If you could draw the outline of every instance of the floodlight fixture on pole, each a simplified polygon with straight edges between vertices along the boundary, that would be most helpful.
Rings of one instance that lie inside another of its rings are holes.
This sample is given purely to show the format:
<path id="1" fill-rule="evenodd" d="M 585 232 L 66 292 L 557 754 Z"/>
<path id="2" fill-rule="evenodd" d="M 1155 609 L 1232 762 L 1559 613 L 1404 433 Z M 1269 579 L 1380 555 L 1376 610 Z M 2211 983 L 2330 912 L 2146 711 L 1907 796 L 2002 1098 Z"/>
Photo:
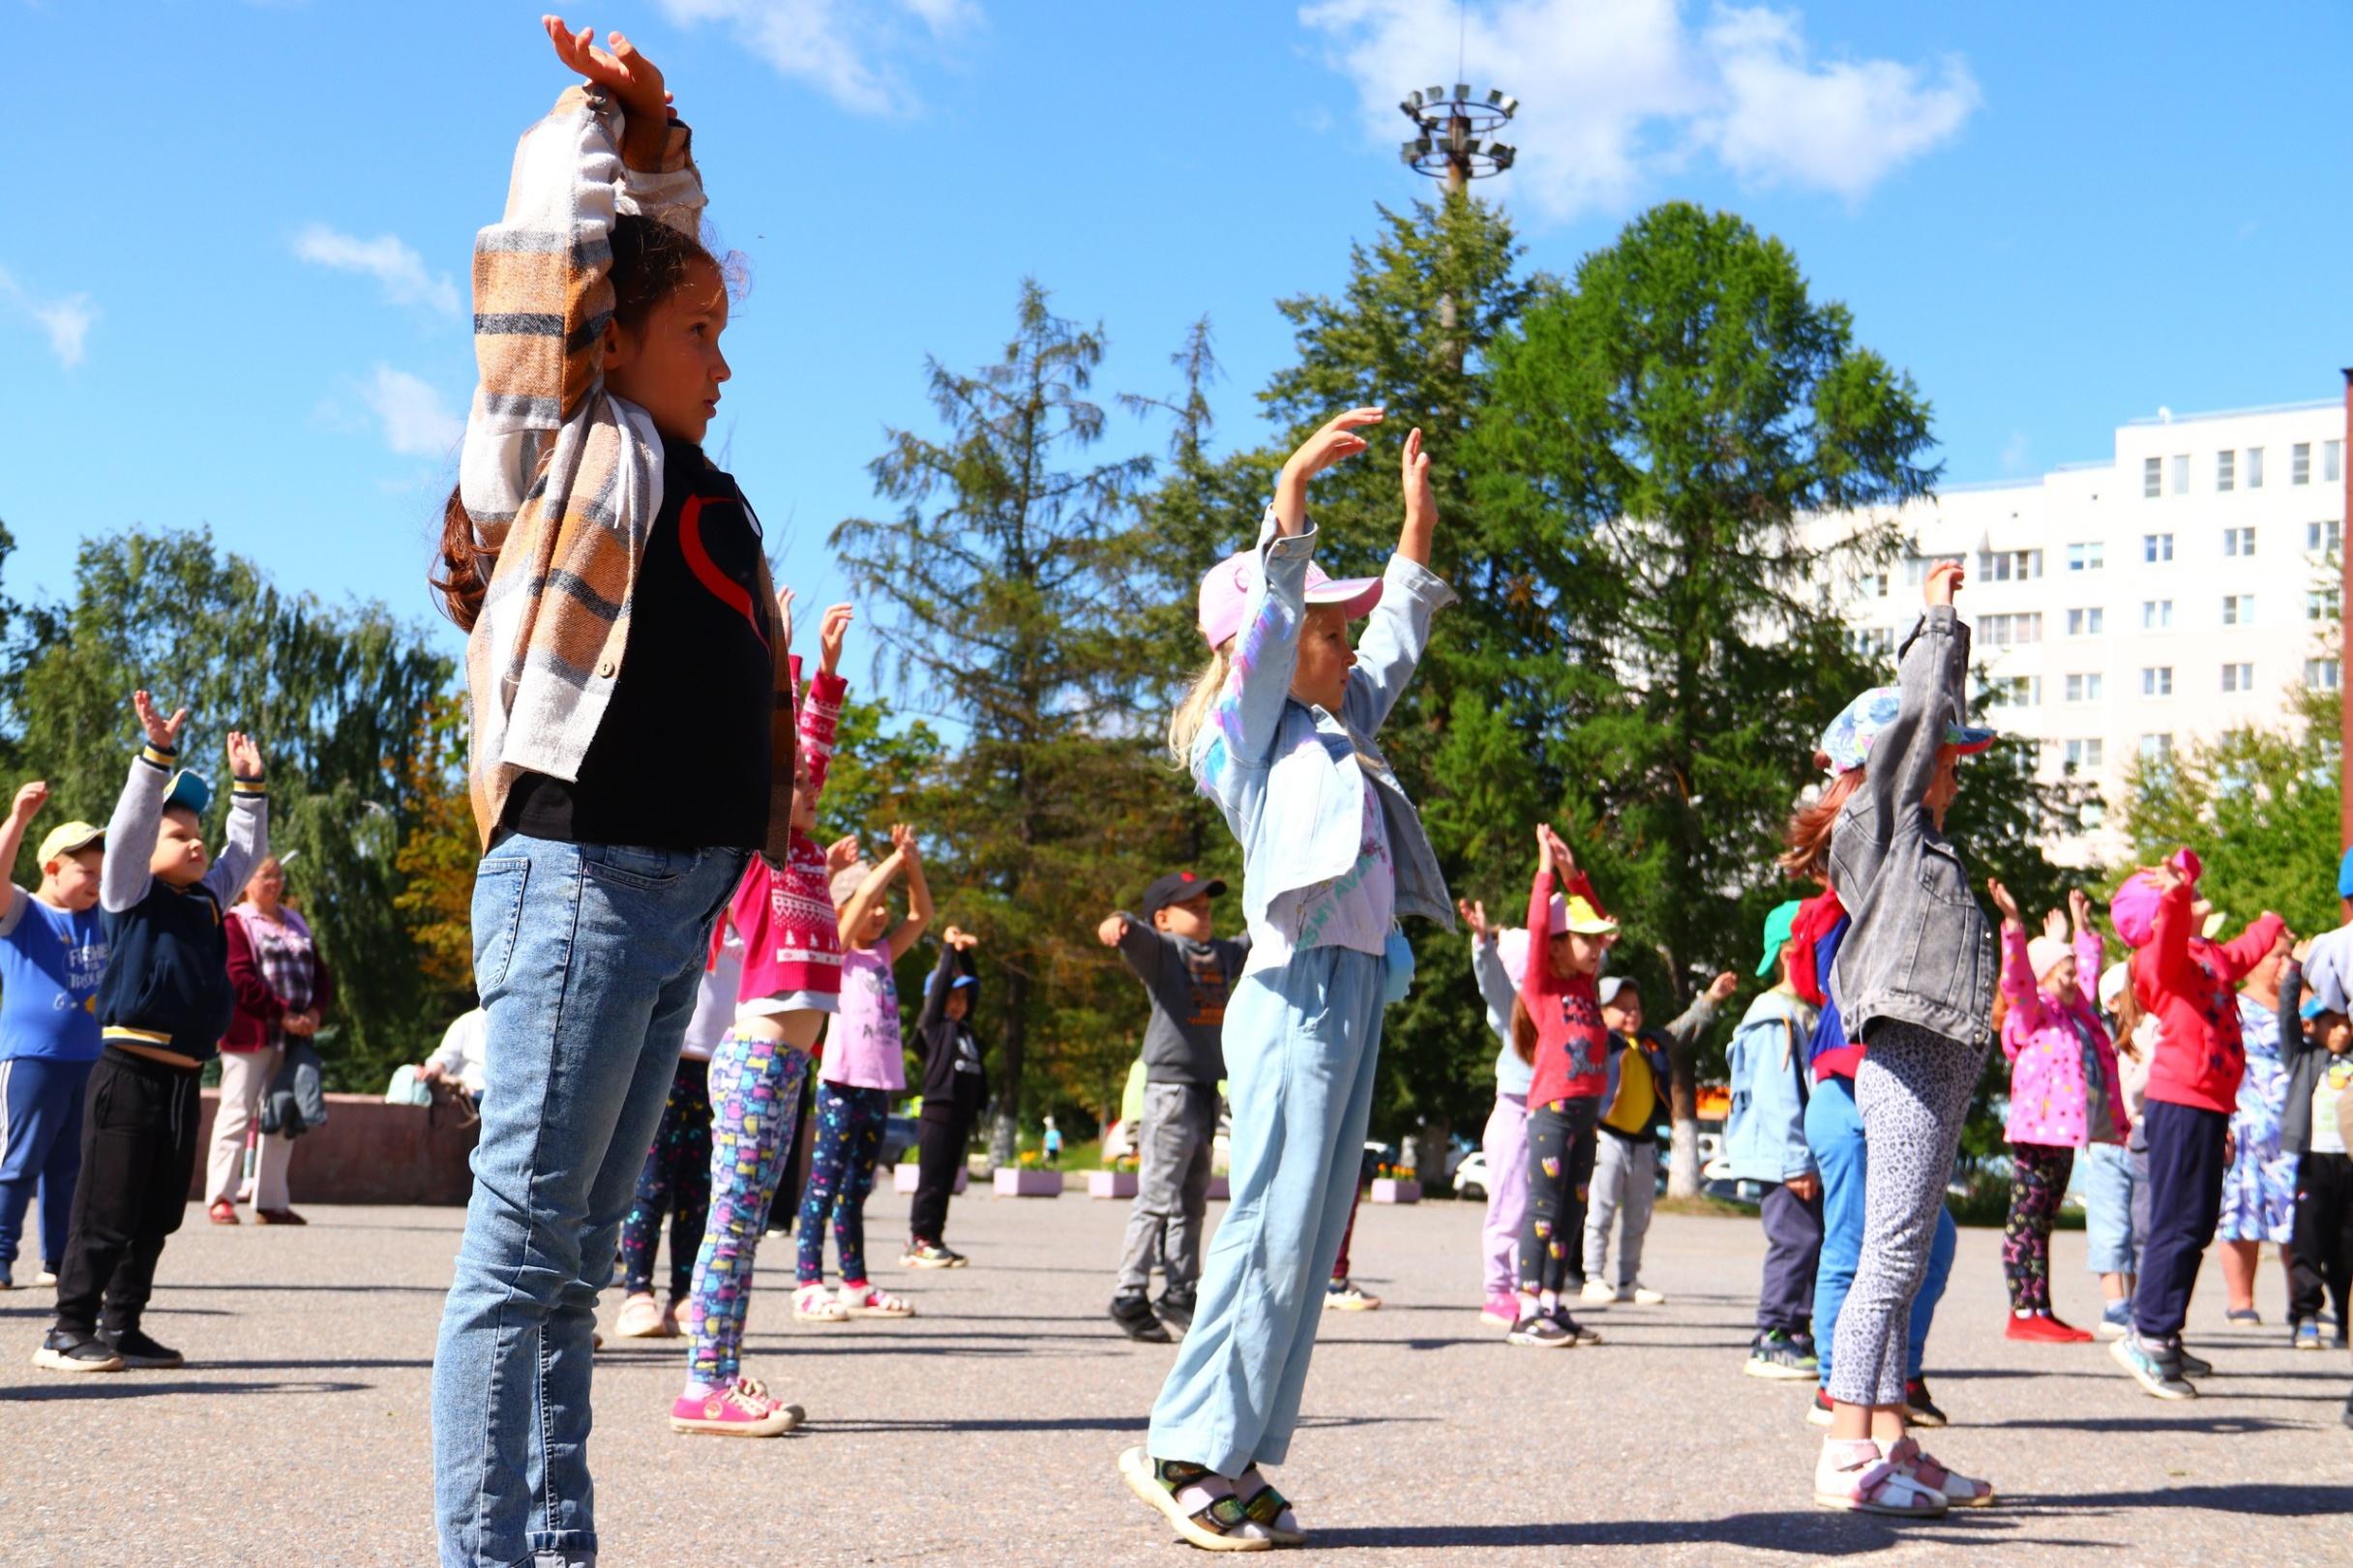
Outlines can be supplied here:
<path id="1" fill-rule="evenodd" d="M 1497 88 L 1476 97 L 1469 84 L 1455 83 L 1450 87 L 1435 85 L 1410 93 L 1399 108 L 1416 127 L 1416 136 L 1401 144 L 1401 161 L 1426 176 L 1445 179 L 1449 192 L 1463 191 L 1470 180 L 1490 177 L 1509 169 L 1516 158 L 1516 148 L 1500 140 L 1495 133 L 1512 120 L 1520 102 Z"/>

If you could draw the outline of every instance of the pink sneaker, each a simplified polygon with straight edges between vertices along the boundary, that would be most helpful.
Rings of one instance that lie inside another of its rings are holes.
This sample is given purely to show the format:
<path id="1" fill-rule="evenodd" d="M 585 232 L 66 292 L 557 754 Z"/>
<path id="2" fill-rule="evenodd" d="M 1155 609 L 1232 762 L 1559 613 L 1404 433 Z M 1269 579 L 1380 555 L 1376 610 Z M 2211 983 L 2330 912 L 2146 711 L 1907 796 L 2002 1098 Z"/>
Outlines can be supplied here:
<path id="1" fill-rule="evenodd" d="M 805 1415 L 800 1406 L 772 1400 L 762 1383 L 740 1377 L 731 1386 L 700 1397 L 682 1396 L 674 1402 L 669 1422 L 674 1432 L 746 1437 L 775 1437 L 795 1429 Z"/>
<path id="2" fill-rule="evenodd" d="M 1481 1314 L 1483 1321 L 1493 1325 L 1510 1327 L 1517 1323 L 1519 1313 L 1519 1303 L 1516 1294 L 1506 1292 L 1490 1295 L 1485 1300 Z"/>

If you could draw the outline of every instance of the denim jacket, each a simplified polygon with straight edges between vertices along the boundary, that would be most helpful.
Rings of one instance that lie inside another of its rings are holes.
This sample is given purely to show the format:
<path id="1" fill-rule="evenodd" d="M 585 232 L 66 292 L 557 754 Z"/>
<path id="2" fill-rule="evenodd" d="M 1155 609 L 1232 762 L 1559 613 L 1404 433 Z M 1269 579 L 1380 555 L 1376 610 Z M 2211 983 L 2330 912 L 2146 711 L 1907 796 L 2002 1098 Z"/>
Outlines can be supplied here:
<path id="1" fill-rule="evenodd" d="M 1354 866 L 1361 846 L 1366 784 L 1376 789 L 1396 874 L 1395 913 L 1428 917 L 1450 931 L 1455 923 L 1447 889 L 1417 814 L 1373 738 L 1404 691 L 1426 645 L 1432 615 L 1456 598 L 1443 579 L 1404 556 L 1391 556 L 1383 594 L 1360 639 L 1338 717 L 1290 696 L 1305 612 L 1305 576 L 1318 534 L 1312 525 L 1296 536 L 1281 536 L 1269 508 L 1259 540 L 1260 569 L 1233 652 L 1227 685 L 1193 745 L 1190 766 L 1199 788 L 1216 803 L 1244 852 L 1244 915 L 1253 940 L 1252 968 L 1286 960 L 1297 933 L 1275 930 L 1267 914 L 1277 896 L 1340 877 Z"/>
<path id="2" fill-rule="evenodd" d="M 1806 1063 L 1807 1045 L 1816 1021 L 1816 1010 L 1796 995 L 1774 989 L 1752 1002 L 1728 1049 L 1730 1106 L 1724 1133 L 1725 1157 L 1732 1177 L 1777 1184 L 1816 1169 L 1804 1131 L 1805 1105 L 1810 1092 Z"/>
<path id="3" fill-rule="evenodd" d="M 1900 714 L 1875 740 L 1865 782 L 1845 804 L 1833 828 L 1830 857 L 1833 883 L 1853 921 L 1831 974 L 1831 989 L 1851 1039 L 1868 1043 L 1870 1024 L 1883 1018 L 1910 1023 L 1969 1046 L 1987 1045 L 1998 966 L 1994 932 L 1973 896 L 1961 856 L 1931 820 L 1923 801 L 1949 724 L 1960 724 L 1971 637 L 1951 606 L 1932 606 L 1905 643 L 1899 667 Z"/>

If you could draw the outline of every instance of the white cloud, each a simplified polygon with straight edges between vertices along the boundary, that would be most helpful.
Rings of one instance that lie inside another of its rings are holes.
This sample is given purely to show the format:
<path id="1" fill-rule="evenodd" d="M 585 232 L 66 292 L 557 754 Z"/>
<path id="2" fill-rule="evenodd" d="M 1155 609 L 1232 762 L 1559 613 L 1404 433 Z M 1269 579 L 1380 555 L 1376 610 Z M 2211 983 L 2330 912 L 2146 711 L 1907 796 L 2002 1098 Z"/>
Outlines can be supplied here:
<path id="1" fill-rule="evenodd" d="M 1716 5 L 1704 25 L 1692 25 L 1676 0 L 1487 0 L 1472 7 L 1463 32 L 1452 0 L 1316 0 L 1299 10 L 1300 24 L 1328 41 L 1336 67 L 1356 83 L 1366 121 L 1382 141 L 1399 142 L 1410 129 L 1395 105 L 1410 90 L 1451 76 L 1460 38 L 1462 74 L 1480 88 L 1499 85 L 1525 101 L 1504 137 L 1520 150 L 1512 180 L 1544 214 L 1559 220 L 1631 206 L 1660 181 L 1707 155 L 1752 186 L 1784 182 L 1858 200 L 1892 169 L 1952 136 L 1980 104 L 1980 92 L 1962 61 L 1944 60 L 1932 75 L 1894 60 L 1813 60 L 1796 12 Z"/>
<path id="2" fill-rule="evenodd" d="M 389 234 L 364 240 L 316 222 L 306 224 L 294 237 L 294 251 L 301 260 L 336 270 L 360 273 L 375 278 L 390 304 L 423 306 L 449 316 L 459 314 L 462 297 L 448 274 L 430 274 L 420 253 L 398 237 Z"/>
<path id="3" fill-rule="evenodd" d="M 449 409 L 435 389 L 418 376 L 379 363 L 373 369 L 371 382 L 361 389 L 363 398 L 378 421 L 386 445 L 395 455 L 445 459 L 462 437 L 464 419 Z"/>
<path id="4" fill-rule="evenodd" d="M 893 60 L 914 43 L 906 22 L 911 18 L 932 44 L 982 18 L 978 0 L 657 0 L 662 12 L 674 24 L 726 23 L 741 43 L 785 78 L 813 86 L 842 107 L 860 114 L 886 115 L 913 112 L 919 102 Z"/>
<path id="5" fill-rule="evenodd" d="M 10 272 L 0 268 L 0 305 L 39 325 L 48 339 L 51 349 L 64 368 L 74 369 L 84 359 L 87 334 L 101 314 L 90 294 L 80 292 L 52 298 L 37 296 L 26 290 Z"/>

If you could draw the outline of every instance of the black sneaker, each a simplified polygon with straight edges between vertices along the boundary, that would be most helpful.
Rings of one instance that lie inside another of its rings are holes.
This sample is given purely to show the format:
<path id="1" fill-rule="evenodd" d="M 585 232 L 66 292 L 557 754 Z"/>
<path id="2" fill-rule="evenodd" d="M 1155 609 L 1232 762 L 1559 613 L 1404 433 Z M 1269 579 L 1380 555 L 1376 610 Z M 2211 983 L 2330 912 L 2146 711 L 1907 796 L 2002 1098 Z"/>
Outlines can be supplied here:
<path id="1" fill-rule="evenodd" d="M 1197 1302 L 1196 1293 L 1188 1290 L 1183 1292 L 1166 1291 L 1154 1304 L 1154 1310 L 1161 1322 L 1179 1338 L 1191 1328 Z"/>
<path id="2" fill-rule="evenodd" d="M 70 1373 L 110 1373 L 124 1370 L 125 1362 L 115 1350 L 95 1336 L 86 1336 L 52 1328 L 33 1356 L 34 1365 L 49 1370 Z"/>
<path id="3" fill-rule="evenodd" d="M 2176 1341 L 2169 1346 L 2182 1376 L 2193 1378 L 2211 1376 L 2214 1373 L 2214 1367 L 2212 1363 L 2189 1352 Z"/>
<path id="4" fill-rule="evenodd" d="M 1552 1320 L 1560 1326 L 1573 1346 L 1599 1345 L 1603 1340 L 1598 1332 L 1581 1324 L 1568 1313 L 1564 1305 L 1558 1305 L 1550 1315 Z"/>
<path id="5" fill-rule="evenodd" d="M 1141 1292 L 1120 1294 L 1115 1297 L 1109 1308 L 1110 1317 L 1132 1339 L 1143 1343 L 1171 1344 L 1173 1338 L 1153 1311 L 1148 1297 Z"/>
<path id="6" fill-rule="evenodd" d="M 1905 1387 L 1905 1405 L 1908 1421 L 1911 1425 L 1931 1428 L 1941 1428 L 1948 1425 L 1947 1415 L 1933 1401 L 1923 1377 L 1907 1380 Z"/>
<path id="7" fill-rule="evenodd" d="M 1543 1347 L 1571 1347 L 1577 1343 L 1574 1336 L 1563 1328 L 1557 1318 L 1534 1311 L 1520 1318 L 1505 1337 L 1508 1344 Z"/>
<path id="8" fill-rule="evenodd" d="M 164 1370 L 181 1368 L 186 1364 L 182 1353 L 157 1342 L 136 1327 L 117 1334 L 101 1333 L 100 1339 L 114 1350 L 125 1368 L 138 1370 Z"/>
<path id="9" fill-rule="evenodd" d="M 2341 1418 L 2343 1424 L 2349 1428 L 2353 1428 L 2353 1393 L 2348 1393 Z"/>

